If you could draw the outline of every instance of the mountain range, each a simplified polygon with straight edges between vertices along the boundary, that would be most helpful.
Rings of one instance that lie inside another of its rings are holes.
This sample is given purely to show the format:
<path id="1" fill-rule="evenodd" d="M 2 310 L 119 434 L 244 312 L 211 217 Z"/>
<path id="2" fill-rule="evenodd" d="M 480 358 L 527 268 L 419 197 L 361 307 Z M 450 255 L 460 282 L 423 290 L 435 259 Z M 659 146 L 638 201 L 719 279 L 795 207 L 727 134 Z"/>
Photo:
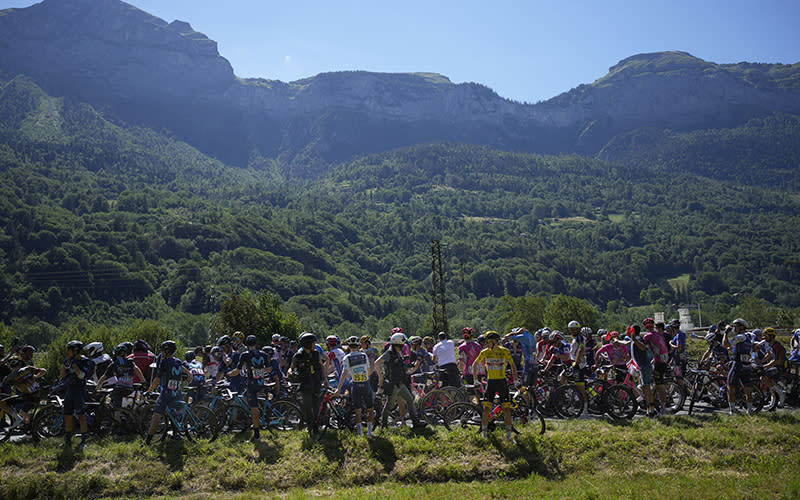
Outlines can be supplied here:
<path id="1" fill-rule="evenodd" d="M 274 80 L 237 78 L 229 62 L 217 52 L 217 44 L 182 21 L 167 22 L 118 0 L 46 0 L 29 8 L 0 11 L 0 67 L 6 81 L 21 73 L 30 76 L 48 94 L 83 101 L 122 121 L 164 131 L 229 164 L 243 166 L 279 161 L 285 175 L 302 177 L 321 173 L 335 163 L 367 153 L 379 152 L 414 144 L 447 141 L 486 145 L 497 149 L 545 153 L 574 153 L 594 155 L 605 149 L 604 156 L 611 160 L 608 144 L 621 135 L 644 128 L 669 129 L 675 131 L 734 127 L 775 112 L 800 114 L 800 64 L 714 64 L 679 51 L 641 54 L 622 60 L 595 82 L 577 87 L 547 101 L 531 104 L 513 102 L 476 83 L 455 84 L 443 75 L 426 73 L 388 74 L 361 72 L 327 73 L 289 83 Z"/>
<path id="2" fill-rule="evenodd" d="M 478 329 L 544 321 L 537 301 L 563 294 L 589 302 L 606 326 L 631 321 L 632 314 L 691 301 L 703 302 L 703 317 L 749 317 L 762 324 L 792 326 L 800 315 L 800 236 L 795 229 L 800 222 L 800 64 L 714 64 L 681 52 L 642 53 L 622 60 L 597 80 L 536 104 L 512 102 L 479 83 L 456 84 L 436 73 L 330 72 L 294 82 L 238 78 L 213 41 L 181 20 L 169 23 L 118 0 L 47 0 L 27 8 L 0 10 L 0 322 L 0 342 L 13 338 L 3 323 L 24 323 L 30 343 L 53 339 L 56 324 L 89 320 L 108 324 L 147 317 L 176 330 L 187 344 L 207 341 L 211 316 L 226 298 L 244 290 L 273 292 L 284 308 L 317 333 L 383 333 L 400 323 L 409 331 L 430 333 L 431 240 L 441 241 L 447 301 L 463 322 Z"/>

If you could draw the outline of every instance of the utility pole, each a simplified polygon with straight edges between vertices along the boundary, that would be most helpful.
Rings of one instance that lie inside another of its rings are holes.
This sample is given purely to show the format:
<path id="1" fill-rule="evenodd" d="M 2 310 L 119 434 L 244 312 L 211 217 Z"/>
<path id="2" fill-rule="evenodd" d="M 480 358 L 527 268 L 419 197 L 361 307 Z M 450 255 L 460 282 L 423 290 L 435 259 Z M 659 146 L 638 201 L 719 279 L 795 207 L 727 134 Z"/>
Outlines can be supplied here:
<path id="1" fill-rule="evenodd" d="M 436 335 L 440 330 L 448 333 L 448 329 L 445 298 L 445 290 L 443 276 L 443 268 L 441 256 L 440 240 L 432 240 L 433 245 L 431 250 L 432 260 L 432 304 L 433 334 Z"/>

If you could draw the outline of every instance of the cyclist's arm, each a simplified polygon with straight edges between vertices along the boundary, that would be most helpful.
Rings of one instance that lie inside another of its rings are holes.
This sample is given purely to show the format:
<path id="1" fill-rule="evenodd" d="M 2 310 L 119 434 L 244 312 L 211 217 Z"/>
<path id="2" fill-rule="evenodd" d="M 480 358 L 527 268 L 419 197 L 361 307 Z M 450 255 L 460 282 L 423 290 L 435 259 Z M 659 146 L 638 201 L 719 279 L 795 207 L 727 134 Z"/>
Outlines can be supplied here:
<path id="1" fill-rule="evenodd" d="M 150 387 L 148 388 L 147 392 L 153 392 L 155 389 L 160 383 L 160 377 L 158 376 L 156 376 L 153 380 Z"/>
<path id="2" fill-rule="evenodd" d="M 141 370 L 136 364 L 133 365 L 134 373 L 139 379 L 139 380 L 143 381 L 146 379 L 145 378 L 142 371 Z"/>

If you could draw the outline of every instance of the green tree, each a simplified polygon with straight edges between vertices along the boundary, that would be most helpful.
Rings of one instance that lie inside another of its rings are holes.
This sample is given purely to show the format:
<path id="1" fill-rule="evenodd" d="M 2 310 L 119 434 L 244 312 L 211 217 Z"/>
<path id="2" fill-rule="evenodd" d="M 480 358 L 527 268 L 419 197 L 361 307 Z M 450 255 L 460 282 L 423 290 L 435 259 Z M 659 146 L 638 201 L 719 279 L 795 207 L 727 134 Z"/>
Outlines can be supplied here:
<path id="1" fill-rule="evenodd" d="M 246 335 L 256 335 L 261 343 L 265 343 L 274 334 L 296 339 L 300 330 L 300 325 L 299 321 L 294 313 L 287 314 L 283 312 L 278 296 L 267 291 L 261 290 L 254 296 L 249 290 L 239 293 L 232 293 L 221 305 L 220 312 L 212 321 L 212 331 L 221 335 L 230 335 L 237 331 L 241 331 Z"/>
<path id="2" fill-rule="evenodd" d="M 498 320 L 504 331 L 517 327 L 522 326 L 531 331 L 538 329 L 544 326 L 544 314 L 547 304 L 547 300 L 543 297 L 526 296 L 520 297 L 513 297 L 506 295 L 500 299 L 500 301 L 495 310 L 499 315 Z"/>
<path id="3" fill-rule="evenodd" d="M 593 306 L 581 299 L 574 297 L 559 294 L 548 303 L 544 310 L 543 317 L 544 323 L 552 328 L 566 331 L 568 323 L 573 320 L 577 320 L 582 326 L 588 326 L 593 328 L 597 328 L 597 319 L 599 315 L 599 311 Z"/>

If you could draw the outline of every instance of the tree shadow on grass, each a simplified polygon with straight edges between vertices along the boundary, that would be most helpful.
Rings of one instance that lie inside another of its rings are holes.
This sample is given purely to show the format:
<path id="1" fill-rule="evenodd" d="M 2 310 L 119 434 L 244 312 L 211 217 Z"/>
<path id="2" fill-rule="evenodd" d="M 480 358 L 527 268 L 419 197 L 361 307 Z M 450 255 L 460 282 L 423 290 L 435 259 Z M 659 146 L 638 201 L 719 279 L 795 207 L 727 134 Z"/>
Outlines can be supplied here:
<path id="1" fill-rule="evenodd" d="M 388 474 L 393 471 L 397 460 L 397 455 L 393 443 L 389 440 L 382 437 L 374 436 L 367 439 L 368 440 L 371 456 L 383 466 L 384 472 Z"/>
<path id="2" fill-rule="evenodd" d="M 309 435 L 304 436 L 302 446 L 303 449 L 308 450 L 315 448 L 320 448 L 329 462 L 335 462 L 341 465 L 344 461 L 345 455 L 345 451 L 338 431 L 331 429 L 324 433 L 321 437 L 313 437 Z"/>
<path id="3" fill-rule="evenodd" d="M 274 442 L 266 442 L 258 441 L 254 443 L 254 450 L 256 453 L 255 461 L 268 464 L 274 464 L 278 462 L 281 457 L 284 447 L 284 446 Z"/>
<path id="4" fill-rule="evenodd" d="M 171 471 L 177 471 L 182 470 L 186 461 L 187 451 L 184 440 L 180 439 L 175 440 L 167 439 L 162 441 L 158 444 L 157 449 L 160 461 L 168 466 Z"/>
<path id="5" fill-rule="evenodd" d="M 546 452 L 547 447 L 545 439 L 532 436 L 517 435 L 516 444 L 507 442 L 500 433 L 492 433 L 487 436 L 489 441 L 501 455 L 505 458 L 506 462 L 513 465 L 512 476 L 524 477 L 532 473 L 539 475 L 548 479 L 561 479 L 563 475 L 556 454 L 553 450 Z"/>

